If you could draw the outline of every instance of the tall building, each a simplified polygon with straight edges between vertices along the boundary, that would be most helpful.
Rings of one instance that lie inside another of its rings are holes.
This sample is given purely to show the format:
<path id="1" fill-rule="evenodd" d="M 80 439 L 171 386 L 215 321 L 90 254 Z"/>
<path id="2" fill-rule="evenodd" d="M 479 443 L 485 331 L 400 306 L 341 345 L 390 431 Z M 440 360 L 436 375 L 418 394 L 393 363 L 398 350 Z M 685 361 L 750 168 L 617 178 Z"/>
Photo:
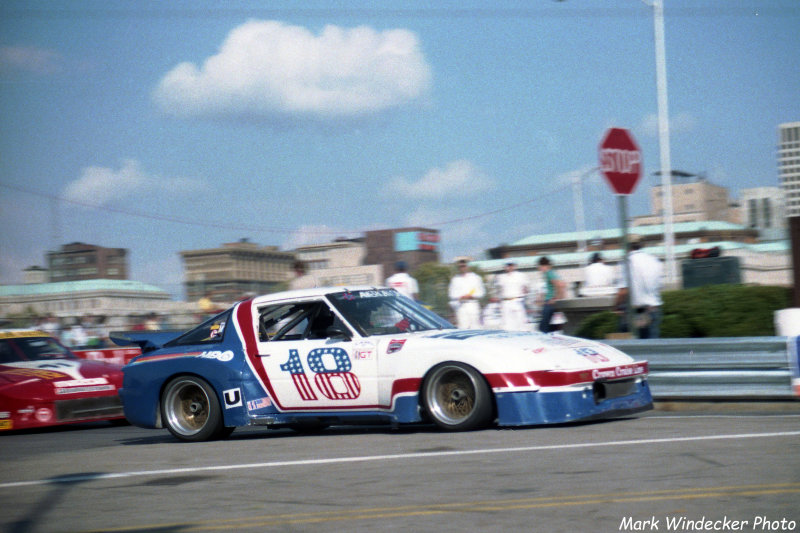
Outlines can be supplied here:
<path id="1" fill-rule="evenodd" d="M 780 183 L 785 194 L 786 216 L 791 217 L 800 216 L 800 122 L 783 123 L 779 127 L 778 163 L 778 168 Z"/>
<path id="2" fill-rule="evenodd" d="M 780 187 L 757 187 L 740 190 L 742 217 L 742 224 L 750 228 L 758 229 L 761 240 L 786 239 L 785 195 Z"/>
<path id="3" fill-rule="evenodd" d="M 234 302 L 247 293 L 261 294 L 275 291 L 280 284 L 288 281 L 291 275 L 294 256 L 292 252 L 279 251 L 275 246 L 260 246 L 245 239 L 232 243 L 227 243 L 218 248 L 184 251 L 180 252 L 184 265 L 184 280 L 187 300 L 195 301 L 205 296 L 216 302 Z"/>
<path id="4" fill-rule="evenodd" d="M 77 281 L 95 279 L 110 279 L 123 280 L 128 279 L 127 249 L 119 248 L 107 248 L 79 242 L 64 245 L 57 251 L 51 251 L 47 253 L 48 259 L 49 281 L 56 282 Z"/>

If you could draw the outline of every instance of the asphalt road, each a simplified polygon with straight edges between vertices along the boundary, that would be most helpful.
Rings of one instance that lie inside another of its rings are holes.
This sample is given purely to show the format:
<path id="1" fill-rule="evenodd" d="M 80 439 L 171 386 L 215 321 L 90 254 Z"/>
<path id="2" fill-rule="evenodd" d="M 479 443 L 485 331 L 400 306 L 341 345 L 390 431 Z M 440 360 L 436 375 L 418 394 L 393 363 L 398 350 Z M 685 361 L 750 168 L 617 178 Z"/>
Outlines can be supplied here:
<path id="1" fill-rule="evenodd" d="M 549 531 L 800 531 L 800 406 L 787 409 L 724 409 L 660 410 L 625 419 L 594 423 L 508 430 L 495 429 L 453 434 L 422 426 L 401 429 L 338 427 L 313 435 L 255 428 L 239 429 L 226 441 L 184 445 L 164 431 L 104 424 L 0 435 L 2 463 L 0 530 L 11 533 L 111 531 L 118 532 L 260 531 Z"/>

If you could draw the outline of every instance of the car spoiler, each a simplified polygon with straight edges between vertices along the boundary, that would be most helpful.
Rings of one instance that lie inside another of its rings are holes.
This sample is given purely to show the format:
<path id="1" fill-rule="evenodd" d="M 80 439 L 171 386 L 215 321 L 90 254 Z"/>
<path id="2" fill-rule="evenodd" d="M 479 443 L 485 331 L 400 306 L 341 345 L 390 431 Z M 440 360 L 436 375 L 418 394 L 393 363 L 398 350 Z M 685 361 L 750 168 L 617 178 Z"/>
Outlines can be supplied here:
<path id="1" fill-rule="evenodd" d="M 120 346 L 134 345 L 139 346 L 143 353 L 149 352 L 161 348 L 168 342 L 176 338 L 181 335 L 184 331 L 120 331 L 110 333 L 109 338 L 116 344 Z"/>

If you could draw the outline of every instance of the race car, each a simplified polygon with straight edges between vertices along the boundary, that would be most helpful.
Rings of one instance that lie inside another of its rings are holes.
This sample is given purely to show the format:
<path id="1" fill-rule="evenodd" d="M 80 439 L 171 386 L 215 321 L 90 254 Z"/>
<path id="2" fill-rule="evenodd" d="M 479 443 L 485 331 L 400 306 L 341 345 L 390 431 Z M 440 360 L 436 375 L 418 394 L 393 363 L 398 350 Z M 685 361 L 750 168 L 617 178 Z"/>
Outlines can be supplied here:
<path id="1" fill-rule="evenodd" d="M 80 359 L 47 333 L 33 330 L 0 330 L 0 430 L 13 430 L 100 420 L 123 420 L 124 416 L 118 391 L 122 383 L 122 366 Z"/>
<path id="2" fill-rule="evenodd" d="M 123 368 L 124 382 L 120 393 L 128 422 L 146 428 L 165 428 L 182 441 L 199 441 L 228 436 L 235 427 L 254 425 L 301 428 L 365 422 L 398 424 L 431 422 L 446 430 L 470 430 L 494 424 L 502 426 L 526 426 L 615 417 L 653 408 L 647 378 L 648 366 L 611 347 L 596 342 L 560 335 L 518 332 L 459 329 L 426 308 L 391 289 L 369 287 L 304 289 L 247 299 L 182 335 L 154 332 L 111 333 L 116 344 L 137 344 L 143 352 Z"/>

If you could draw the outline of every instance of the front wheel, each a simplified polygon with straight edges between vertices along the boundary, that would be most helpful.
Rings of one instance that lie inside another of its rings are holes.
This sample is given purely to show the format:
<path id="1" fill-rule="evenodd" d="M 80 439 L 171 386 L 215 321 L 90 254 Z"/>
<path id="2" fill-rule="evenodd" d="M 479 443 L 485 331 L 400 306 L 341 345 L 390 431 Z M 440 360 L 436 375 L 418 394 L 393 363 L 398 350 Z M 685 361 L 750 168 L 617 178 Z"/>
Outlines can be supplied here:
<path id="1" fill-rule="evenodd" d="M 168 430 L 178 439 L 192 442 L 209 440 L 228 436 L 233 429 L 224 427 L 220 404 L 214 390 L 208 382 L 196 376 L 179 376 L 170 381 L 165 388 L 162 396 L 161 407 L 162 419 Z"/>
<path id="2" fill-rule="evenodd" d="M 490 390 L 482 375 L 472 367 L 460 363 L 452 362 L 435 366 L 423 382 L 422 393 L 425 411 L 439 428 L 454 431 L 472 430 L 488 425 L 492 421 L 493 408 Z"/>

